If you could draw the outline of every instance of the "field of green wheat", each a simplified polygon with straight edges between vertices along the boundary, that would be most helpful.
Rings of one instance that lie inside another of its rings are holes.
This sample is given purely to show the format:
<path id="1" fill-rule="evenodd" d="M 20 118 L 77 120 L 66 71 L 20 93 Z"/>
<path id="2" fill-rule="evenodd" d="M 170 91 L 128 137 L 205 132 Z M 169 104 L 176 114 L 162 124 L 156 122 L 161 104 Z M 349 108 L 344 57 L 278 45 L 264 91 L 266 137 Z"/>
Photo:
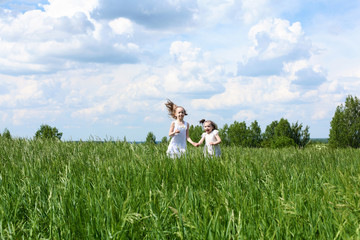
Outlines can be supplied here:
<path id="1" fill-rule="evenodd" d="M 93 141 L 74 142 L 37 141 L 22 139 L 0 139 L 0 239 L 360 239 L 360 149 L 331 149 L 324 145 L 315 145 L 302 150 L 293 148 L 281 149 L 254 149 L 222 146 L 222 157 L 213 159 L 203 157 L 201 148 L 190 147 L 187 156 L 179 159 L 170 159 L 165 154 L 167 146 L 162 144 L 150 145 L 111 141 L 101 143 Z"/>

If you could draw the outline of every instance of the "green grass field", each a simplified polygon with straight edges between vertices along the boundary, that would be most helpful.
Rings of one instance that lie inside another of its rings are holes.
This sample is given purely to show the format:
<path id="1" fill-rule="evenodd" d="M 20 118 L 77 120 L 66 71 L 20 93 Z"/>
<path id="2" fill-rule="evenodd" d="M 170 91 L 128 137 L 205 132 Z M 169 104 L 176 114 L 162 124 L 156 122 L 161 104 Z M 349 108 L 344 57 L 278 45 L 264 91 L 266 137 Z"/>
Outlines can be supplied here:
<path id="1" fill-rule="evenodd" d="M 251 149 L 222 146 L 223 157 L 215 159 L 203 158 L 201 148 L 189 148 L 188 157 L 174 160 L 166 156 L 166 145 L 147 146 L 143 144 L 133 144 L 117 141 L 100 143 L 91 141 L 81 142 L 45 142 L 20 139 L 10 140 L 0 139 L 0 239 L 7 239 L 360 239 L 360 149 L 330 149 L 324 145 L 315 145 L 303 150 L 293 149 Z"/>

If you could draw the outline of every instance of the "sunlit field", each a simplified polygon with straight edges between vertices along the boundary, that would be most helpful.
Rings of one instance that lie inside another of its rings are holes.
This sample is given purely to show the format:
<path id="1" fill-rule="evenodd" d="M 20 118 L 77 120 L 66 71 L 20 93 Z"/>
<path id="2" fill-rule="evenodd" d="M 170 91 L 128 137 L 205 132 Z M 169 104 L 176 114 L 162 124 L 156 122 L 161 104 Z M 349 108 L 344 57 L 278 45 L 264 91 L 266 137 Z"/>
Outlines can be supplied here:
<path id="1" fill-rule="evenodd" d="M 165 156 L 167 145 L 150 145 L 111 141 L 101 143 L 93 141 L 75 142 L 36 141 L 21 139 L 10 140 L 0 139 L 0 239 L 360 239 L 360 149 L 330 149 L 324 144 L 313 145 L 303 150 L 294 148 L 280 149 L 253 149 L 222 146 L 222 157 L 213 159 L 203 157 L 201 148 L 190 148 L 186 157 L 174 160 Z"/>

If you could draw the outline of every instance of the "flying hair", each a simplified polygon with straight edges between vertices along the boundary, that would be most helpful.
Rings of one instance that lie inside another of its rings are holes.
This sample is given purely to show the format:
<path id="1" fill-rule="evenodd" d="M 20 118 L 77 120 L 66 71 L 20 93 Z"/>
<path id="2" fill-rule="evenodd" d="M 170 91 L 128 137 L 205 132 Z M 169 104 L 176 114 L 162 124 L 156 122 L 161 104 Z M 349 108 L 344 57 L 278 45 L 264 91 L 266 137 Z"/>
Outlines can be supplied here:
<path id="1" fill-rule="evenodd" d="M 165 104 L 166 108 L 167 108 L 169 116 L 175 119 L 177 119 L 176 115 L 175 117 L 176 111 L 177 108 L 181 108 L 184 109 L 184 115 L 187 115 L 186 110 L 181 106 L 179 106 L 172 102 L 171 100 L 167 99 L 167 102 Z"/>
<path id="2" fill-rule="evenodd" d="M 210 123 L 214 130 L 218 130 L 218 128 L 217 124 L 210 120 L 208 120 L 202 119 L 198 122 L 203 125 L 207 122 Z"/>

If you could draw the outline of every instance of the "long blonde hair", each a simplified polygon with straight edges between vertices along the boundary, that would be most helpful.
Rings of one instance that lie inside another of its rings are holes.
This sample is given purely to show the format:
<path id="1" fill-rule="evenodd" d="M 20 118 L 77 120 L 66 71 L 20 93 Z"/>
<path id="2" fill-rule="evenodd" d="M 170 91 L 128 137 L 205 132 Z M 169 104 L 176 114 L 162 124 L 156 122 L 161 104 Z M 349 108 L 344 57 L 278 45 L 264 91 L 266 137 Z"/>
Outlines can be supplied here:
<path id="1" fill-rule="evenodd" d="M 175 119 L 177 119 L 176 115 L 175 117 L 176 111 L 177 108 L 181 108 L 184 109 L 184 115 L 187 115 L 185 108 L 181 106 L 179 106 L 172 102 L 171 100 L 167 99 L 167 103 L 166 101 L 165 105 L 168 111 L 169 116 Z"/>

